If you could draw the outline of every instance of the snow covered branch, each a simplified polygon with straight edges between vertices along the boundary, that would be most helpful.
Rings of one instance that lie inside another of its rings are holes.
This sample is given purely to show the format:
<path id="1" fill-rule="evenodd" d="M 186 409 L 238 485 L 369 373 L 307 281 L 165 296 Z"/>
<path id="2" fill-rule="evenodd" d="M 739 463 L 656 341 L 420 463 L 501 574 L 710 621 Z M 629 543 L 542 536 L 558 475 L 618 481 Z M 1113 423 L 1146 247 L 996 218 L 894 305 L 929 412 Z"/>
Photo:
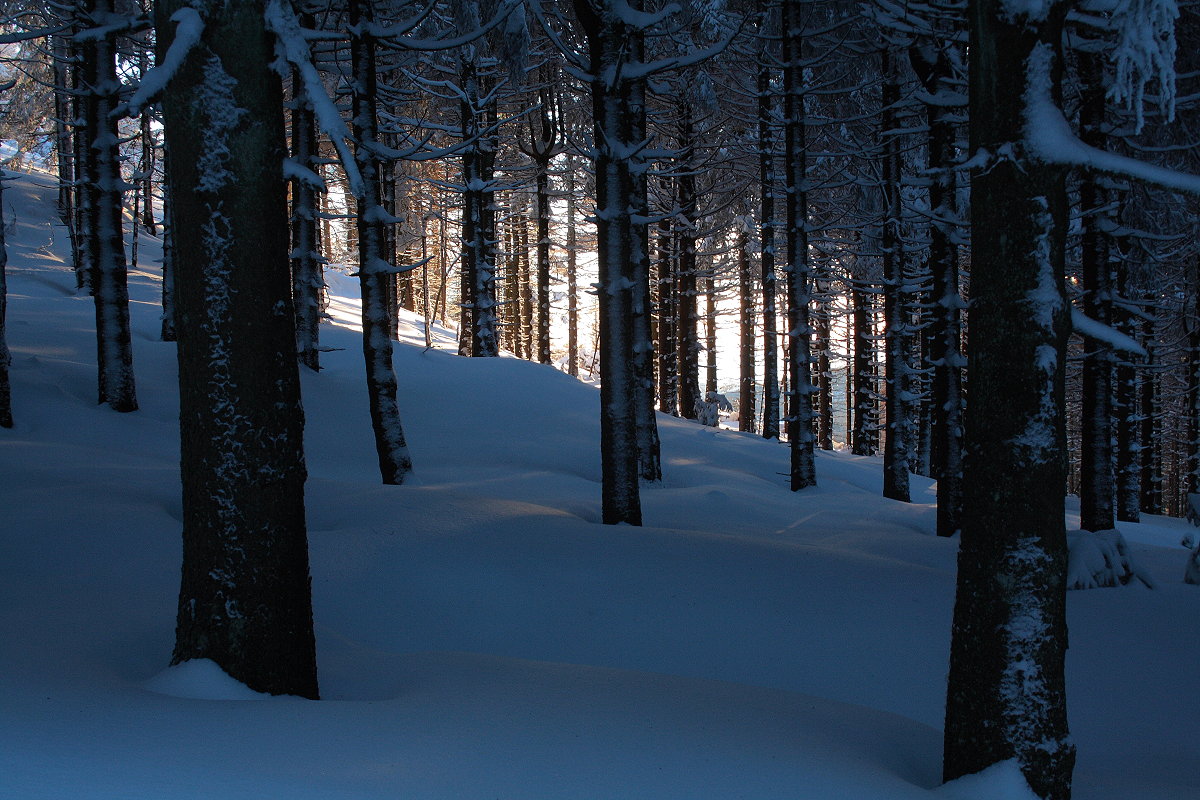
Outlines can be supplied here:
<path id="1" fill-rule="evenodd" d="M 361 197 L 365 195 L 365 186 L 353 154 L 347 144 L 350 134 L 341 115 L 325 90 L 318 73 L 311 59 L 308 41 L 294 13 L 280 0 L 269 0 L 265 12 L 266 27 L 276 36 L 279 51 L 284 60 L 297 70 L 301 78 L 305 97 L 312 106 L 318 126 L 336 147 L 352 196 Z"/>
<path id="2" fill-rule="evenodd" d="M 199 42 L 204 29 L 204 21 L 196 9 L 189 7 L 185 7 L 176 11 L 170 18 L 176 25 L 175 35 L 161 62 L 143 76 L 137 88 L 124 106 L 117 109 L 117 115 L 135 117 L 140 115 L 146 106 L 153 102 L 165 89 L 170 80 L 176 75 L 192 48 Z"/>
<path id="3" fill-rule="evenodd" d="M 1049 45 L 1041 44 L 1031 53 L 1028 64 L 1028 89 L 1026 96 L 1024 143 L 1032 157 L 1045 163 L 1075 166 L 1115 176 L 1131 178 L 1200 197 L 1200 176 L 1173 170 L 1109 152 L 1087 145 L 1076 136 L 1050 93 L 1050 67 L 1053 57 Z"/>

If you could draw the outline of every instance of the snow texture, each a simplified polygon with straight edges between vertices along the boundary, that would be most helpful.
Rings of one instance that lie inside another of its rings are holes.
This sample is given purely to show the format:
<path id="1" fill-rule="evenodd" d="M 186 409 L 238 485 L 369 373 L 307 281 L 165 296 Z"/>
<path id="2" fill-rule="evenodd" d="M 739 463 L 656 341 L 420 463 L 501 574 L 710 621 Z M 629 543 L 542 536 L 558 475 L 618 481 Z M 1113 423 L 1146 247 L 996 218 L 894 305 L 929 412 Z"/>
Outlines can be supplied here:
<path id="1" fill-rule="evenodd" d="M 1153 580 L 1147 572 L 1138 566 L 1124 537 L 1118 530 L 1097 531 L 1076 531 L 1068 533 L 1069 558 L 1068 562 L 1067 589 L 1089 589 L 1125 585 L 1135 577 L 1150 589 L 1154 587 Z"/>

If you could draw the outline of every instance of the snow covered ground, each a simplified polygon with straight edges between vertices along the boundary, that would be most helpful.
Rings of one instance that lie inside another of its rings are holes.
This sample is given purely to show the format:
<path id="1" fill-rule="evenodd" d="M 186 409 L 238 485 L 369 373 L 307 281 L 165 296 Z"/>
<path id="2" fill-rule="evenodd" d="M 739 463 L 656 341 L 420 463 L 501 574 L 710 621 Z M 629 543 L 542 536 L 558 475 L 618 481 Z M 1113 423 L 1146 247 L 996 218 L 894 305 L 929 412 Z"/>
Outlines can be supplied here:
<path id="1" fill-rule="evenodd" d="M 52 226 L 50 179 L 27 176 L 7 186 L 4 205 L 10 228 L 9 319 L 15 429 L 0 432 L 0 795 L 13 800 L 231 798 L 562 798 L 889 800 L 930 797 L 1005 800 L 1030 797 L 1012 766 L 938 787 L 956 542 L 934 537 L 933 486 L 917 477 L 911 506 L 882 499 L 880 461 L 821 452 L 818 489 L 789 493 L 786 448 L 751 436 L 660 417 L 665 481 L 643 491 L 646 528 L 600 526 L 598 392 L 550 368 L 511 359 L 459 359 L 443 331 L 436 349 L 425 351 L 419 321 L 411 318 L 395 359 L 416 480 L 402 487 L 379 486 L 367 412 L 352 279 L 334 277 L 323 372 L 303 374 L 309 473 L 307 501 L 322 702 L 256 695 L 205 661 L 168 669 L 180 566 L 177 401 L 174 346 L 158 342 L 160 284 L 154 267 L 130 275 L 139 412 L 122 416 L 96 404 L 92 301 L 75 293 L 64 229 Z M 1143 568 L 1158 583 L 1070 594 L 1069 705 L 1079 755 L 1075 785 L 1078 800 L 1200 799 L 1199 588 L 1182 584 L 1185 522 L 1158 518 L 1122 528 Z M 155 240 L 143 240 L 143 260 L 157 252 Z"/>

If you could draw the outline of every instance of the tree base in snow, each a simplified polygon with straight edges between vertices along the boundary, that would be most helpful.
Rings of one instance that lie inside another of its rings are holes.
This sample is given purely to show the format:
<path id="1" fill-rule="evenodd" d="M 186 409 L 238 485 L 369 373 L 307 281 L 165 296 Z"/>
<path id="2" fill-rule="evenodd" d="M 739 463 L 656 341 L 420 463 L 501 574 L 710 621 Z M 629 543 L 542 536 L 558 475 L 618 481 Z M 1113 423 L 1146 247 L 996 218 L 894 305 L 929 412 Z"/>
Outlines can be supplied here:
<path id="1" fill-rule="evenodd" d="M 1135 577 L 1149 588 L 1154 588 L 1152 578 L 1134 562 L 1124 537 L 1118 530 L 1112 529 L 1098 532 L 1076 531 L 1067 533 L 1069 553 L 1067 581 L 1067 589 L 1086 589 L 1117 586 L 1127 584 Z"/>

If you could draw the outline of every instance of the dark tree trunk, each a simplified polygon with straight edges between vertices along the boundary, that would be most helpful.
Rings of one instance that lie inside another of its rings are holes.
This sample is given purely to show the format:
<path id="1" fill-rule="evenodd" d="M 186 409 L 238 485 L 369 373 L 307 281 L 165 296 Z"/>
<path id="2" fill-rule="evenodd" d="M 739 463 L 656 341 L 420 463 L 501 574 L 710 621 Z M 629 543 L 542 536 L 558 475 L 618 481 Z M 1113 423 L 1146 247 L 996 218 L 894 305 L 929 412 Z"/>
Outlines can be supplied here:
<path id="1" fill-rule="evenodd" d="M 631 52 L 640 53 L 641 31 L 624 20 L 620 11 L 624 4 L 575 0 L 575 8 L 587 41 L 592 72 L 591 89 L 594 127 L 599 286 L 599 352 L 601 379 L 602 520 L 606 524 L 641 524 L 637 429 L 638 377 L 634 369 L 635 302 L 646 295 L 637 284 L 646 232 L 644 217 L 638 218 L 639 174 L 645 169 L 639 137 L 645 130 L 642 80 L 619 69 Z M 628 5 L 641 7 L 636 0 Z"/>
<path id="2" fill-rule="evenodd" d="M 1081 529 L 1091 531 L 1109 530 L 1115 526 L 1115 484 L 1112 436 L 1113 398 L 1113 353 L 1109 344 L 1084 336 L 1084 357 L 1081 376 L 1080 491 Z M 1105 232 L 1107 193 L 1093 176 L 1084 176 L 1079 191 L 1083 230 L 1080 247 L 1084 315 L 1106 325 L 1110 324 L 1113 295 L 1109 239 Z M 1081 140 L 1103 150 L 1107 138 L 1103 129 L 1105 116 L 1104 55 L 1084 51 L 1078 55 L 1083 83 L 1083 100 L 1080 112 Z"/>
<path id="3" fill-rule="evenodd" d="M 6 270 L 8 257 L 4 236 L 3 183 L 3 174 L 0 172 L 0 428 L 12 428 L 14 424 L 11 407 L 11 390 L 9 373 L 11 361 L 11 355 L 7 345 L 6 330 L 6 309 L 7 297 Z"/>
<path id="4" fill-rule="evenodd" d="M 478 66 L 473 60 L 465 59 L 460 66 L 460 79 L 464 98 L 461 104 L 462 140 L 469 143 L 462 155 L 462 180 L 464 191 L 462 222 L 464 287 L 469 285 L 470 321 L 470 355 L 477 357 L 496 357 L 499 353 L 496 308 L 497 304 L 495 274 L 496 254 L 494 166 L 496 145 L 494 128 L 488 118 L 495 112 L 490 99 L 486 109 L 483 104 L 489 95 L 478 72 Z M 469 301 L 465 295 L 464 305 Z"/>
<path id="5" fill-rule="evenodd" d="M 675 238 L 673 234 L 671 220 L 664 218 L 659 221 L 657 228 L 656 278 L 659 343 L 658 396 L 660 410 L 673 416 L 679 416 L 678 389 L 678 350 L 676 332 L 678 322 L 675 260 L 674 255 Z"/>
<path id="6" fill-rule="evenodd" d="M 635 406 L 639 477 L 644 481 L 655 482 L 662 480 L 660 437 L 658 433 L 655 406 L 655 354 L 652 327 L 653 306 L 650 288 L 649 228 L 647 223 L 630 224 L 633 239 L 631 256 L 635 259 L 633 281 L 633 365 L 636 397 Z M 645 171 L 636 171 L 634 175 L 635 187 L 631 205 L 631 212 L 635 219 L 646 220 L 649 214 L 648 181 Z M 637 82 L 630 88 L 634 99 L 635 141 L 646 140 L 646 102 L 645 83 Z M 640 39 L 632 43 L 634 58 L 640 61 L 643 56 Z"/>
<path id="7" fill-rule="evenodd" d="M 929 201 L 932 217 L 930 228 L 929 267 L 932 283 L 932 311 L 929 333 L 929 351 L 932 374 L 930 389 L 931 427 L 931 469 L 938 482 L 937 529 L 938 536 L 951 536 L 960 529 L 962 498 L 962 396 L 961 311 L 964 305 L 961 298 L 957 247 L 953 239 L 958 216 L 954 170 L 955 134 L 953 116 L 958 110 L 947 103 L 954 95 L 952 67 L 945 45 L 933 42 L 936 54 L 915 46 L 910 49 L 911 61 L 926 90 L 934 101 L 926 105 L 930 128 L 927 148 L 928 170 L 932 178 L 929 190 Z"/>
<path id="8" fill-rule="evenodd" d="M 380 165 L 378 157 L 376 43 L 371 30 L 373 23 L 371 0 L 350 0 L 348 7 L 351 30 L 351 57 L 353 74 L 352 121 L 356 164 L 362 179 L 361 196 L 356 196 L 356 227 L 358 234 L 359 278 L 362 301 L 362 334 L 370 412 L 382 482 L 389 485 L 400 485 L 412 468 L 397 404 L 397 381 L 392 361 L 392 336 L 394 323 L 388 307 L 394 300 L 393 267 L 386 251 L 385 220 L 389 218 L 382 205 Z"/>
<path id="9" fill-rule="evenodd" d="M 1191 281 L 1195 307 L 1189 309 L 1187 323 L 1189 327 L 1185 408 L 1186 418 L 1186 463 L 1182 491 L 1191 494 L 1200 492 L 1200 297 L 1196 293 L 1200 286 L 1200 264 L 1191 264 Z"/>
<path id="10" fill-rule="evenodd" d="M 578 377 L 579 346 L 578 333 L 578 289 L 577 285 L 576 190 L 573 155 L 567 154 L 566 159 L 566 218 L 567 229 L 566 233 L 568 325 L 568 373 L 574 377 Z"/>
<path id="11" fill-rule="evenodd" d="M 705 393 L 704 398 L 706 402 L 710 400 L 710 395 L 718 392 L 717 359 L 717 335 L 716 282 L 711 266 L 706 270 L 707 276 L 704 280 L 705 302 Z"/>
<path id="12" fill-rule="evenodd" d="M 537 358 L 540 363 L 551 364 L 551 324 L 550 283 L 551 251 L 550 228 L 551 217 L 550 166 L 559 145 L 556 89 L 547 83 L 539 91 L 539 107 L 536 113 L 530 115 L 530 142 L 525 152 L 532 158 L 535 168 L 537 235 L 536 249 L 537 269 Z"/>
<path id="13" fill-rule="evenodd" d="M 760 259 L 763 302 L 763 383 L 764 387 L 762 437 L 769 439 L 778 439 L 780 414 L 778 359 L 776 252 L 775 190 L 776 182 L 774 148 L 774 123 L 772 119 L 773 93 L 770 83 L 771 70 L 765 63 L 759 66 L 757 81 L 758 105 L 758 126 L 761 251 Z"/>
<path id="14" fill-rule="evenodd" d="M 519 272 L 519 329 L 521 341 L 520 350 L 522 357 L 531 360 L 535 358 L 537 343 L 535 324 L 534 276 L 531 272 L 529 240 L 529 219 L 526 214 L 527 208 L 523 201 L 515 230 L 515 250 Z"/>
<path id="15" fill-rule="evenodd" d="M 821 450 L 833 451 L 833 429 L 834 425 L 832 369 L 831 365 L 832 329 L 832 311 L 831 298 L 826 289 L 822 288 L 816 299 L 817 303 L 813 319 L 816 353 L 816 365 L 814 381 L 817 389 L 817 399 L 816 414 L 818 437 L 817 445 Z M 827 281 L 823 276 L 818 282 L 818 286 L 827 285 Z"/>
<path id="16" fill-rule="evenodd" d="M 292 243 L 291 259 L 294 303 L 296 311 L 297 352 L 300 363 L 313 370 L 319 370 L 319 331 L 321 311 L 321 295 L 324 284 L 318 236 L 318 220 L 316 190 L 310 182 L 298 179 L 292 182 L 292 214 L 291 221 Z M 314 111 L 300 89 L 303 81 L 294 70 L 292 79 L 293 93 L 291 115 L 292 158 L 298 167 L 317 173 L 317 136 Z M 300 22 L 303 28 L 311 28 L 314 21 L 307 15 L 302 15 Z"/>
<path id="17" fill-rule="evenodd" d="M 755 399 L 756 385 L 754 324 L 755 318 L 754 295 L 754 284 L 750 251 L 749 219 L 746 219 L 739 230 L 737 242 L 739 289 L 739 432 L 751 432 L 755 431 Z"/>
<path id="18" fill-rule="evenodd" d="M 681 118 L 678 136 L 680 151 L 678 158 L 680 173 L 675 182 L 678 193 L 679 214 L 675 228 L 678 245 L 678 263 L 675 284 L 677 298 L 676 317 L 679 416 L 688 419 L 697 419 L 701 399 L 699 383 L 699 343 L 697 298 L 698 294 L 697 258 L 698 204 L 695 169 L 693 162 L 694 146 L 690 105 L 684 104 L 678 108 Z"/>
<path id="19" fill-rule="evenodd" d="M 886 429 L 883 464 L 883 495 L 889 499 L 910 502 L 909 459 L 912 430 L 910 392 L 908 305 L 901 237 L 900 154 L 896 105 L 900 97 L 898 72 L 893 53 L 885 47 L 882 54 L 884 81 L 882 91 L 881 138 L 884 211 L 881 229 L 885 330 L 885 407 Z"/>
<path id="20" fill-rule="evenodd" d="M 70 94 L 71 84 L 70 74 L 72 70 L 68 34 L 52 36 L 51 44 L 54 68 L 55 144 L 56 165 L 59 184 L 57 202 L 60 219 L 74 237 L 74 195 L 72 187 L 75 180 L 74 148 L 71 121 L 74 102 Z"/>
<path id="21" fill-rule="evenodd" d="M 169 188 L 169 182 L 164 182 L 163 189 L 163 251 L 160 337 L 163 342 L 177 342 L 176 310 L 174 285 L 176 271 L 175 262 L 176 248 L 173 215 L 173 205 Z M 169 157 L 164 159 L 164 175 L 169 172 Z"/>
<path id="22" fill-rule="evenodd" d="M 964 498 L 945 725 L 944 778 L 948 781 L 1015 757 L 1032 790 L 1045 800 L 1069 799 L 1075 751 L 1068 734 L 1063 663 L 1067 646 L 1065 580 L 1067 552 L 1063 510 L 1066 478 L 1064 371 L 1069 320 L 1062 273 L 1066 217 L 1066 196 L 1062 169 L 1024 159 L 1018 146 L 1014 160 L 998 159 L 972 178 L 972 303 L 970 313 L 970 402 L 967 407 Z M 995 152 L 1024 138 L 1027 93 L 1048 92 L 1056 103 L 1061 83 L 1061 35 L 1067 4 L 1049 3 L 1042 18 L 1010 13 L 1002 0 L 972 0 L 970 7 L 970 152 Z M 1050 83 L 1030 86 L 1030 72 Z"/>
<path id="23" fill-rule="evenodd" d="M 158 224 L 154 214 L 154 184 L 153 177 L 156 165 L 154 140 L 151 123 L 151 115 L 148 109 L 140 118 L 140 136 L 142 148 L 141 163 L 141 176 L 140 183 L 142 200 L 141 223 L 149 235 L 158 236 Z M 146 73 L 144 66 L 142 74 Z"/>
<path id="24" fill-rule="evenodd" d="M 1116 451 L 1115 456 L 1117 519 L 1123 522 L 1140 522 L 1141 475 L 1138 462 L 1139 442 L 1139 427 L 1137 395 L 1137 370 L 1127 356 L 1122 358 L 1116 367 L 1114 393 L 1114 415 L 1116 422 Z M 1129 308 L 1114 304 L 1115 321 L 1119 330 L 1133 341 L 1137 338 L 1136 322 Z M 1123 252 L 1118 265 L 1118 296 L 1129 302 L 1127 252 Z"/>
<path id="25" fill-rule="evenodd" d="M 176 240 L 181 449 L 183 496 L 183 565 L 173 663 L 206 657 L 255 691 L 318 697 L 304 505 L 303 425 L 288 271 L 288 225 L 283 164 L 282 93 L 279 77 L 269 66 L 275 57 L 273 43 L 264 27 L 262 2 L 233 0 L 210 10 L 201 39 L 165 93 L 163 105 Z M 165 0 L 154 7 L 160 58 L 175 34 L 171 15 L 186 6 L 177 0 Z"/>
<path id="26" fill-rule="evenodd" d="M 816 484 L 811 377 L 811 345 L 807 191 L 806 182 L 805 84 L 802 51 L 803 28 L 799 0 L 783 0 L 784 140 L 786 207 L 786 235 L 788 247 L 788 356 L 790 387 L 790 408 L 788 414 L 788 434 L 790 454 L 790 487 L 793 492 Z"/>
<path id="27" fill-rule="evenodd" d="M 1139 467 L 1141 474 L 1141 492 L 1140 505 L 1142 513 L 1153 514 L 1164 513 L 1162 498 L 1162 482 L 1161 465 L 1159 459 L 1157 412 L 1158 407 L 1156 353 L 1154 345 L 1154 321 L 1147 316 L 1142 325 L 1142 342 L 1147 352 L 1146 368 L 1142 376 L 1138 400 L 1140 408 L 1140 436 Z M 1153 301 L 1153 296 L 1147 296 L 1147 305 Z"/>
<path id="28" fill-rule="evenodd" d="M 536 184 L 537 239 L 536 247 L 537 265 L 537 358 L 539 363 L 551 364 L 551 350 L 550 327 L 551 316 L 550 293 L 550 204 L 548 163 L 539 165 Z"/>
<path id="29" fill-rule="evenodd" d="M 99 400 L 121 413 L 137 410 L 134 381 L 125 252 L 122 234 L 123 182 L 120 170 L 119 137 L 114 110 L 117 104 L 120 85 L 116 75 L 115 33 L 87 38 L 82 47 L 82 80 L 86 90 L 84 95 L 87 148 L 85 191 L 87 199 L 86 247 L 91 289 L 95 303 Z M 89 0 L 86 14 L 98 27 L 114 12 L 113 0 Z"/>
<path id="30" fill-rule="evenodd" d="M 851 289 L 853 344 L 852 372 L 853 376 L 853 427 L 851 435 L 851 448 L 854 455 L 874 456 L 877 449 L 877 434 L 875 426 L 874 370 L 873 341 L 871 318 L 873 313 L 871 293 L 858 277 L 851 276 Z"/>

